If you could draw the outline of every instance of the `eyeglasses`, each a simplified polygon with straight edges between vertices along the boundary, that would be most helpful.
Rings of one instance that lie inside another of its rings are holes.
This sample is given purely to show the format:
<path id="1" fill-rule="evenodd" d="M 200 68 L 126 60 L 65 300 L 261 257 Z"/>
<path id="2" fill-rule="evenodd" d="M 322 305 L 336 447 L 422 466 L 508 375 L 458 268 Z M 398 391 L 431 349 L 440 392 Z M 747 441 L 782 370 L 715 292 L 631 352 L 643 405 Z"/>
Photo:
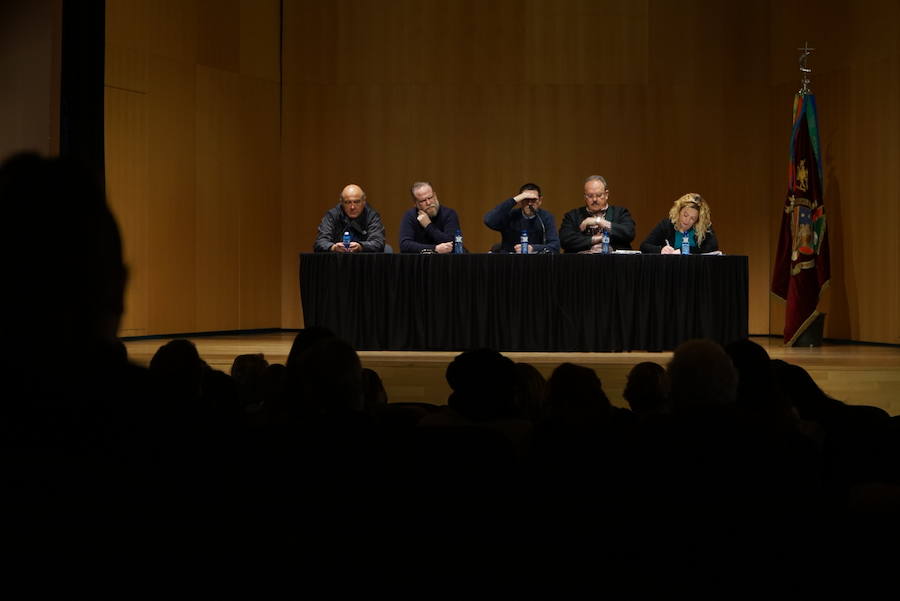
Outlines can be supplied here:
<path id="1" fill-rule="evenodd" d="M 584 198 L 590 200 L 598 200 L 607 196 L 608 196 L 608 191 L 603 191 L 603 192 L 596 194 L 584 194 Z"/>

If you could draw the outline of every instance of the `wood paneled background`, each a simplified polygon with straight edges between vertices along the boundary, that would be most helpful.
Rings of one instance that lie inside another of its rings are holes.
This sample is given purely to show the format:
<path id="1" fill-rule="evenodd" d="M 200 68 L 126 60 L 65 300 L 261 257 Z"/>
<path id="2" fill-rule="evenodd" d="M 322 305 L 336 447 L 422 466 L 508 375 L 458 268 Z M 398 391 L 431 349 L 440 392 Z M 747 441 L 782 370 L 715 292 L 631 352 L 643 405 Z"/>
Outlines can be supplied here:
<path id="1" fill-rule="evenodd" d="M 309 1 L 107 0 L 107 143 L 110 198 L 122 225 L 132 276 L 123 335 L 302 326 L 298 287 L 298 253 L 310 251 L 318 222 L 347 182 L 359 183 L 386 223 L 389 243 L 397 247 L 399 217 L 410 205 L 408 187 L 414 180 L 430 180 L 443 203 L 459 211 L 468 248 L 485 252 L 499 237 L 481 224 L 484 213 L 530 180 L 543 186 L 545 207 L 558 218 L 581 203 L 582 179 L 597 172 L 608 178 L 612 202 L 628 206 L 637 220 L 637 245 L 681 193 L 696 191 L 709 200 L 723 251 L 750 256 L 751 333 L 781 332 L 783 306 L 767 292 L 785 189 L 792 97 L 799 85 L 796 48 L 808 40 L 817 50 L 811 61 L 826 165 L 825 199 L 832 256 L 832 284 L 827 303 L 826 337 L 900 344 L 900 173 L 900 0 L 829 0 L 812 7 L 797 0 L 727 3 L 716 0 L 359 0 Z"/>
<path id="2" fill-rule="evenodd" d="M 281 170 L 280 3 L 276 0 L 256 1 L 107 0 L 106 120 L 107 166 L 110 200 L 122 226 L 131 279 L 121 335 L 136 335 L 266 328 L 281 326 Z"/>

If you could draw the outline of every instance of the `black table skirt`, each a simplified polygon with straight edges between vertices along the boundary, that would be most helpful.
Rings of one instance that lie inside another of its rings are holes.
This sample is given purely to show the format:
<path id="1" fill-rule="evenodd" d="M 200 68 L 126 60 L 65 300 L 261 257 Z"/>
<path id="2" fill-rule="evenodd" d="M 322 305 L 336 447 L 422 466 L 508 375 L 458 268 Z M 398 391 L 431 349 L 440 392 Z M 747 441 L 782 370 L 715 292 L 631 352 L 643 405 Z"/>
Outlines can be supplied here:
<path id="1" fill-rule="evenodd" d="M 582 352 L 674 349 L 681 342 L 694 338 L 708 338 L 724 344 L 748 336 L 748 259 L 744 256 L 715 256 L 499 254 L 431 255 L 318 253 L 300 255 L 300 286 L 305 326 L 325 326 L 360 350 L 462 350 L 484 346 L 504 351 L 571 351 Z"/>

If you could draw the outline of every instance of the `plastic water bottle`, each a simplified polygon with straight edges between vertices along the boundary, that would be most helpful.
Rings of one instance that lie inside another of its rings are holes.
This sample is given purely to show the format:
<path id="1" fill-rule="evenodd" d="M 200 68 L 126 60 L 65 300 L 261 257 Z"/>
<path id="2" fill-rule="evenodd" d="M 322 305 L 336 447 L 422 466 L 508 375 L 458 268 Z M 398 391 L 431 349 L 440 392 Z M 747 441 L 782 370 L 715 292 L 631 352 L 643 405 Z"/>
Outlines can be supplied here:
<path id="1" fill-rule="evenodd" d="M 527 230 L 522 230 L 520 237 L 520 254 L 528 254 L 528 234 Z"/>
<path id="2" fill-rule="evenodd" d="M 464 254 L 463 245 L 463 237 L 460 230 L 457 228 L 454 239 L 453 254 Z"/>
<path id="3" fill-rule="evenodd" d="M 682 235 L 681 254 L 684 255 L 690 255 L 690 250 L 689 237 L 686 233 Z"/>
<path id="4" fill-rule="evenodd" d="M 602 242 L 601 251 L 602 254 L 610 254 L 609 238 L 609 234 L 607 230 L 603 230 L 601 237 L 601 244 Z"/>
<path id="5" fill-rule="evenodd" d="M 345 231 L 343 234 L 343 238 L 342 242 L 345 249 L 349 250 L 350 245 L 351 241 L 351 236 L 349 231 Z"/>

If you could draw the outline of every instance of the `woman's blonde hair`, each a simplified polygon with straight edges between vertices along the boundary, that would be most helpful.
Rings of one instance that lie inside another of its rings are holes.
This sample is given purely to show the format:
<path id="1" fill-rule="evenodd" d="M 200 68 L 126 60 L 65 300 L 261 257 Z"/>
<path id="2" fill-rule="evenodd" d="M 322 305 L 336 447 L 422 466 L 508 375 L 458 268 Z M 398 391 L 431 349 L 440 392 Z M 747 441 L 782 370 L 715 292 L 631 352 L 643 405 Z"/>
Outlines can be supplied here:
<path id="1" fill-rule="evenodd" d="M 698 194 L 694 193 L 688 193 L 676 200 L 670 210 L 669 215 L 671 222 L 677 227 L 678 217 L 683 208 L 688 207 L 698 210 L 698 219 L 693 228 L 695 232 L 697 244 L 700 245 L 711 226 L 711 217 L 708 203 Z"/>

